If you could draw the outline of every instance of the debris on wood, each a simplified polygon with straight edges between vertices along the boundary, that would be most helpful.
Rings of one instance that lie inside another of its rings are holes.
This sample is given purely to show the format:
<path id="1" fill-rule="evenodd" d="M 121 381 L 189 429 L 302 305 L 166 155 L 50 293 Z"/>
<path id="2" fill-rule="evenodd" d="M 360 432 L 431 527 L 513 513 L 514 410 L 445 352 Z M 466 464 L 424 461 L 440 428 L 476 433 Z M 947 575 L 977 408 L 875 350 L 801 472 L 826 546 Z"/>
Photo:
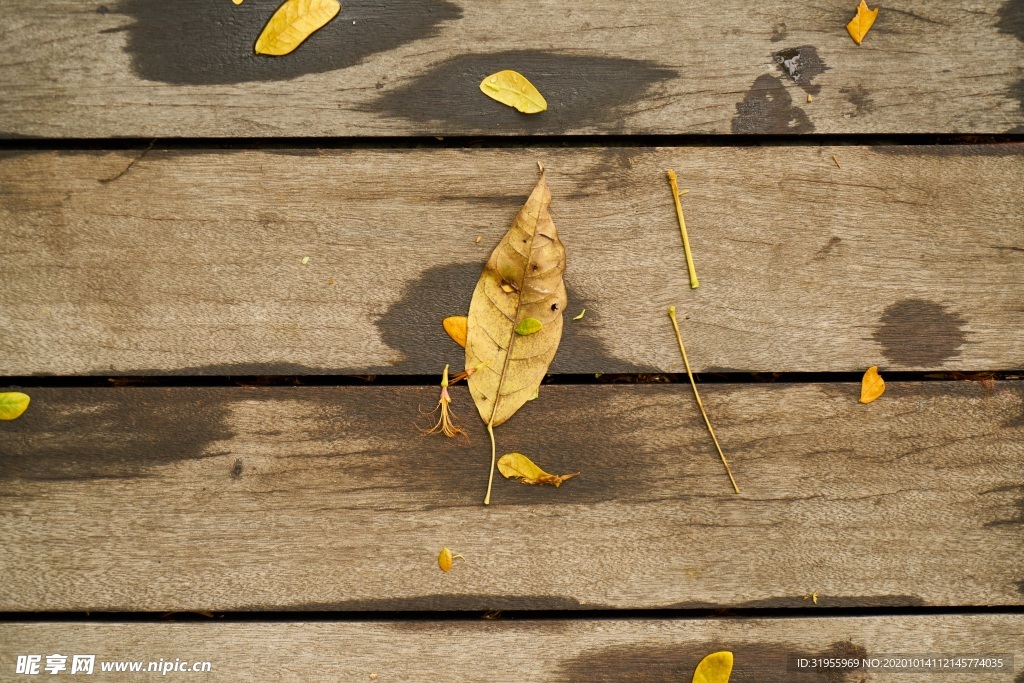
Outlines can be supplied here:
<path id="1" fill-rule="evenodd" d="M 878 372 L 877 366 L 871 366 L 864 374 L 862 378 L 861 396 L 859 402 L 863 404 L 867 404 L 872 402 L 882 395 L 885 389 L 885 384 Z"/>
<path id="2" fill-rule="evenodd" d="M 451 400 L 448 390 L 449 382 L 448 373 L 449 365 L 446 365 L 443 372 L 441 387 L 441 394 L 435 412 L 440 409 L 440 416 L 434 426 L 428 430 L 420 430 L 426 435 L 440 432 L 451 439 L 460 436 L 465 436 L 468 442 L 468 435 L 465 430 L 455 424 L 454 421 L 455 416 L 449 407 Z"/>
<path id="3" fill-rule="evenodd" d="M 528 457 L 520 453 L 507 453 L 498 460 L 497 465 L 499 471 L 506 478 L 518 478 L 521 483 L 529 485 L 552 485 L 558 488 L 564 481 L 580 475 L 580 472 L 563 475 L 553 475 L 544 471 L 539 467 Z"/>
<path id="4" fill-rule="evenodd" d="M 574 321 L 582 320 L 585 314 L 586 310 L 584 307 L 578 315 L 573 318 Z"/>
<path id="5" fill-rule="evenodd" d="M 676 319 L 675 310 L 675 306 L 670 306 L 669 313 L 687 373 L 695 398 L 708 430 L 735 491 L 738 495 L 740 491 L 731 471 L 730 467 L 723 453 L 705 410 L 695 383 L 682 340 L 680 330 Z"/>
<path id="6" fill-rule="evenodd" d="M 545 99 L 533 84 L 524 76 L 516 71 L 504 70 L 483 78 L 479 87 L 484 94 L 497 101 L 512 107 L 523 113 L 528 114 L 540 113 L 547 109 L 547 103 Z"/>
<path id="7" fill-rule="evenodd" d="M 30 402 L 30 398 L 27 394 L 20 392 L 2 392 L 0 395 L 0 420 L 8 421 L 16 419 L 22 415 L 28 407 Z"/>
<path id="8" fill-rule="evenodd" d="M 832 158 L 832 159 L 837 167 L 841 170 L 842 167 L 840 163 L 834 154 L 833 153 Z"/>
<path id="9" fill-rule="evenodd" d="M 877 6 L 874 10 L 869 10 L 865 0 L 861 0 L 856 12 L 855 16 L 846 26 L 850 35 L 857 45 L 860 45 L 876 19 L 879 9 Z"/>
<path id="10" fill-rule="evenodd" d="M 673 169 L 668 169 L 667 174 L 672 192 L 678 221 L 680 227 L 691 288 L 698 288 L 699 284 L 692 256 L 681 205 L 680 198 L 680 193 L 677 183 L 677 177 Z M 689 190 L 683 190 L 682 194 L 686 194 Z"/>

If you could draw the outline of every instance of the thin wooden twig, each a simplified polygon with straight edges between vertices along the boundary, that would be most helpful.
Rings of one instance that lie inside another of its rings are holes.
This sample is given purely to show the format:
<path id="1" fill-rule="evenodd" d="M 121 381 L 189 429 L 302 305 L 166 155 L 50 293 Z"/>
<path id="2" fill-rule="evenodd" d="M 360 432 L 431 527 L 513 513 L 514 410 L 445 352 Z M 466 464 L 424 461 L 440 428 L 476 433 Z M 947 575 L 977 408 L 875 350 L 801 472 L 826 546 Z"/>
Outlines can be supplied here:
<path id="1" fill-rule="evenodd" d="M 692 387 L 696 401 L 727 473 L 736 493 L 739 494 L 740 490 L 734 478 L 729 465 L 720 446 L 708 417 L 704 408 L 695 383 L 685 350 L 681 336 L 675 313 L 675 306 L 669 307 L 669 316 L 672 322 L 686 369 L 688 377 Z"/>
<path id="2" fill-rule="evenodd" d="M 680 193 L 677 183 L 677 177 L 673 169 L 668 169 L 667 174 L 672 191 L 677 217 L 681 232 L 691 288 L 698 288 L 699 284 L 692 256 L 681 205 L 680 198 Z M 689 191 L 684 190 L 683 194 Z"/>

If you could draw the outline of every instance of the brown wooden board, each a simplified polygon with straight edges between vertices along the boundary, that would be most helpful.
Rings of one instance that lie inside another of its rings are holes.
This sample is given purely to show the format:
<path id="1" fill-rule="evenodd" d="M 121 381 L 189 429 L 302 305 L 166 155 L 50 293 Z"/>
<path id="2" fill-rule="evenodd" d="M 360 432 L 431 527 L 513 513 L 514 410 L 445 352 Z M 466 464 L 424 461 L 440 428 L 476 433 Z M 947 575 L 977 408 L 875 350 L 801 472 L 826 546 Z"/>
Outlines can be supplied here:
<path id="1" fill-rule="evenodd" d="M 253 44 L 279 0 L 246 0 L 242 5 L 204 0 L 147 1 L 8 0 L 0 36 L 6 49 L 0 63 L 0 137 L 138 137 L 462 135 L 564 134 L 999 133 L 1024 130 L 1024 7 L 1019 0 L 895 0 L 884 5 L 862 46 L 855 45 L 844 28 L 858 4 L 852 0 L 821 0 L 773 6 L 733 0 L 676 3 L 657 0 L 565 4 L 536 1 L 477 4 L 445 0 L 344 0 L 340 15 L 291 55 L 276 58 L 254 55 Z M 484 76 L 502 69 L 518 69 L 540 88 L 551 106 L 542 114 L 526 116 L 486 98 L 477 88 Z"/>
<path id="2" fill-rule="evenodd" d="M 1024 144 L 982 146 L 330 151 L 7 152 L 0 159 L 0 249 L 5 283 L 0 292 L 0 374 L 184 375 L 438 374 L 445 363 L 460 364 L 463 352 L 441 330 L 442 317 L 466 313 L 482 265 L 535 184 L 538 159 L 548 168 L 556 224 L 567 249 L 569 305 L 562 344 L 551 369 L 553 373 L 680 372 L 683 368 L 665 309 L 678 305 L 688 350 L 696 371 L 860 371 L 875 363 L 885 370 L 1007 370 L 1024 368 L 1024 163 Z M 680 173 L 684 207 L 701 287 L 691 291 L 665 169 Z"/>
<path id="3" fill-rule="evenodd" d="M 351 611 L 642 608 L 809 607 L 816 592 L 819 607 L 1024 604 L 1024 385 L 999 381 L 989 393 L 977 382 L 894 382 L 876 403 L 860 405 L 857 384 L 704 385 L 701 394 L 743 493 L 733 494 L 686 384 L 549 386 L 496 432 L 498 452 L 520 451 L 552 473 L 583 472 L 559 488 L 527 486 L 497 477 L 490 507 L 482 507 L 489 463 L 489 442 L 463 385 L 454 386 L 452 406 L 472 441 L 420 435 L 440 392 L 436 387 L 290 387 L 33 389 L 29 410 L 16 421 L 0 423 L 0 569 L 0 610 L 347 610 Z M 465 556 L 446 575 L 438 569 L 436 557 L 443 546 Z"/>
<path id="4" fill-rule="evenodd" d="M 966 615 L 791 619 L 468 621 L 317 623 L 11 623 L 0 625 L 0 666 L 13 674 L 17 654 L 48 655 L 54 653 L 73 654 L 95 654 L 94 673 L 88 680 L 121 681 L 134 674 L 101 672 L 103 664 L 141 662 L 144 671 L 150 661 L 210 665 L 208 673 L 168 672 L 167 679 L 193 677 L 208 681 L 421 681 L 447 679 L 485 683 L 531 681 L 558 683 L 597 683 L 689 681 L 703 656 L 726 648 L 735 655 L 731 683 L 848 683 L 898 680 L 902 683 L 986 681 L 1008 683 L 1022 680 L 1013 670 L 1024 658 L 1024 618 L 1020 614 Z M 852 661 L 896 665 L 908 658 L 886 656 L 902 654 L 949 659 L 958 654 L 1003 661 L 1000 670 L 898 672 L 851 667 Z M 838 660 L 830 669 L 811 667 L 811 661 Z"/>

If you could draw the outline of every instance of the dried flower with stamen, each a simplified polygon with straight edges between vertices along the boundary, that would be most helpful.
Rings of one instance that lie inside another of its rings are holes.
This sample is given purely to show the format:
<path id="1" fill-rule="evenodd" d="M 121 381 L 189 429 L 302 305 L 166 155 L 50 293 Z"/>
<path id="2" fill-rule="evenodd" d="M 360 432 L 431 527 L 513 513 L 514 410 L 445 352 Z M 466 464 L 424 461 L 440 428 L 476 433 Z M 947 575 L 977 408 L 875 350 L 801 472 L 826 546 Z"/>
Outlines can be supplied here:
<path id="1" fill-rule="evenodd" d="M 451 400 L 448 390 L 449 383 L 448 372 L 449 367 L 447 364 L 444 369 L 441 385 L 441 393 L 436 410 L 440 409 L 440 416 L 434 426 L 428 430 L 421 430 L 425 435 L 440 432 L 451 439 L 462 435 L 468 440 L 468 435 L 465 430 L 454 424 L 453 419 L 456 417 L 449 407 Z"/>

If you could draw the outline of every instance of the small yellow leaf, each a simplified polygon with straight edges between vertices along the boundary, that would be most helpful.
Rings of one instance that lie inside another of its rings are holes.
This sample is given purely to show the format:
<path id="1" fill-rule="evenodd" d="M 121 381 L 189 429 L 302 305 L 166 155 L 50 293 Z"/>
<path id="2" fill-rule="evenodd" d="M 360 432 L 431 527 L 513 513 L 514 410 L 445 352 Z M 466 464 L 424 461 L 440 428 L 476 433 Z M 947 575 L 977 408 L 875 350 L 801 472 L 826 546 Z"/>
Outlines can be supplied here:
<path id="1" fill-rule="evenodd" d="M 877 370 L 877 366 L 871 366 L 864 374 L 862 380 L 861 395 L 859 402 L 865 404 L 872 402 L 882 395 L 885 389 L 885 384 Z"/>
<path id="2" fill-rule="evenodd" d="M 847 30 L 856 44 L 860 45 L 863 39 L 872 26 L 879 11 L 878 6 L 873 10 L 869 10 L 865 0 L 861 0 L 857 10 L 856 16 L 846 25 Z"/>
<path id="3" fill-rule="evenodd" d="M 453 560 L 457 558 L 466 559 L 461 555 L 453 555 L 451 550 L 445 546 L 440 552 L 438 556 L 438 565 L 441 570 L 448 573 L 451 569 L 453 564 Z"/>
<path id="4" fill-rule="evenodd" d="M 460 346 L 465 348 L 467 336 L 467 328 L 468 320 L 467 316 L 451 316 L 444 319 L 442 324 L 447 334 Z"/>
<path id="5" fill-rule="evenodd" d="M 733 666 L 733 653 L 728 651 L 721 651 L 707 655 L 697 666 L 692 679 L 692 683 L 728 683 Z"/>
<path id="6" fill-rule="evenodd" d="M 578 315 L 573 318 L 574 321 L 582 320 L 585 314 L 586 310 L 584 307 Z"/>
<path id="7" fill-rule="evenodd" d="M 540 321 L 534 318 L 528 317 L 521 320 L 517 325 L 515 329 L 516 334 L 523 336 L 531 335 L 541 330 L 543 325 Z"/>
<path id="8" fill-rule="evenodd" d="M 232 1 L 235 5 L 239 5 L 242 4 L 243 0 L 232 0 Z"/>
<path id="9" fill-rule="evenodd" d="M 542 470 L 526 456 L 520 453 L 509 453 L 504 455 L 498 460 L 497 467 L 501 474 L 507 478 L 519 478 L 521 483 L 531 485 L 547 484 L 559 487 L 563 482 L 580 474 L 579 472 L 565 475 L 552 475 Z"/>
<path id="10" fill-rule="evenodd" d="M 301 259 L 301 263 L 302 265 L 306 265 L 309 263 L 310 259 L 310 257 L 306 256 L 308 257 L 304 257 Z"/>
<path id="11" fill-rule="evenodd" d="M 4 392 L 0 394 L 0 420 L 14 420 L 23 414 L 29 405 L 30 401 L 30 397 L 26 394 L 19 392 Z"/>
<path id="12" fill-rule="evenodd" d="M 276 56 L 283 56 L 293 51 L 313 33 L 321 28 L 337 15 L 341 7 L 338 0 L 285 0 L 266 24 L 255 44 L 255 53 Z"/>
<path id="13" fill-rule="evenodd" d="M 440 552 L 438 558 L 438 564 L 440 569 L 445 572 L 450 572 L 453 562 L 453 556 L 452 552 L 449 548 L 445 547 Z"/>
<path id="14" fill-rule="evenodd" d="M 523 113 L 529 114 L 542 112 L 547 109 L 547 102 L 541 94 L 526 77 L 512 70 L 503 70 L 487 77 L 480 83 L 480 90 L 485 94 L 495 100 L 512 107 Z"/>

